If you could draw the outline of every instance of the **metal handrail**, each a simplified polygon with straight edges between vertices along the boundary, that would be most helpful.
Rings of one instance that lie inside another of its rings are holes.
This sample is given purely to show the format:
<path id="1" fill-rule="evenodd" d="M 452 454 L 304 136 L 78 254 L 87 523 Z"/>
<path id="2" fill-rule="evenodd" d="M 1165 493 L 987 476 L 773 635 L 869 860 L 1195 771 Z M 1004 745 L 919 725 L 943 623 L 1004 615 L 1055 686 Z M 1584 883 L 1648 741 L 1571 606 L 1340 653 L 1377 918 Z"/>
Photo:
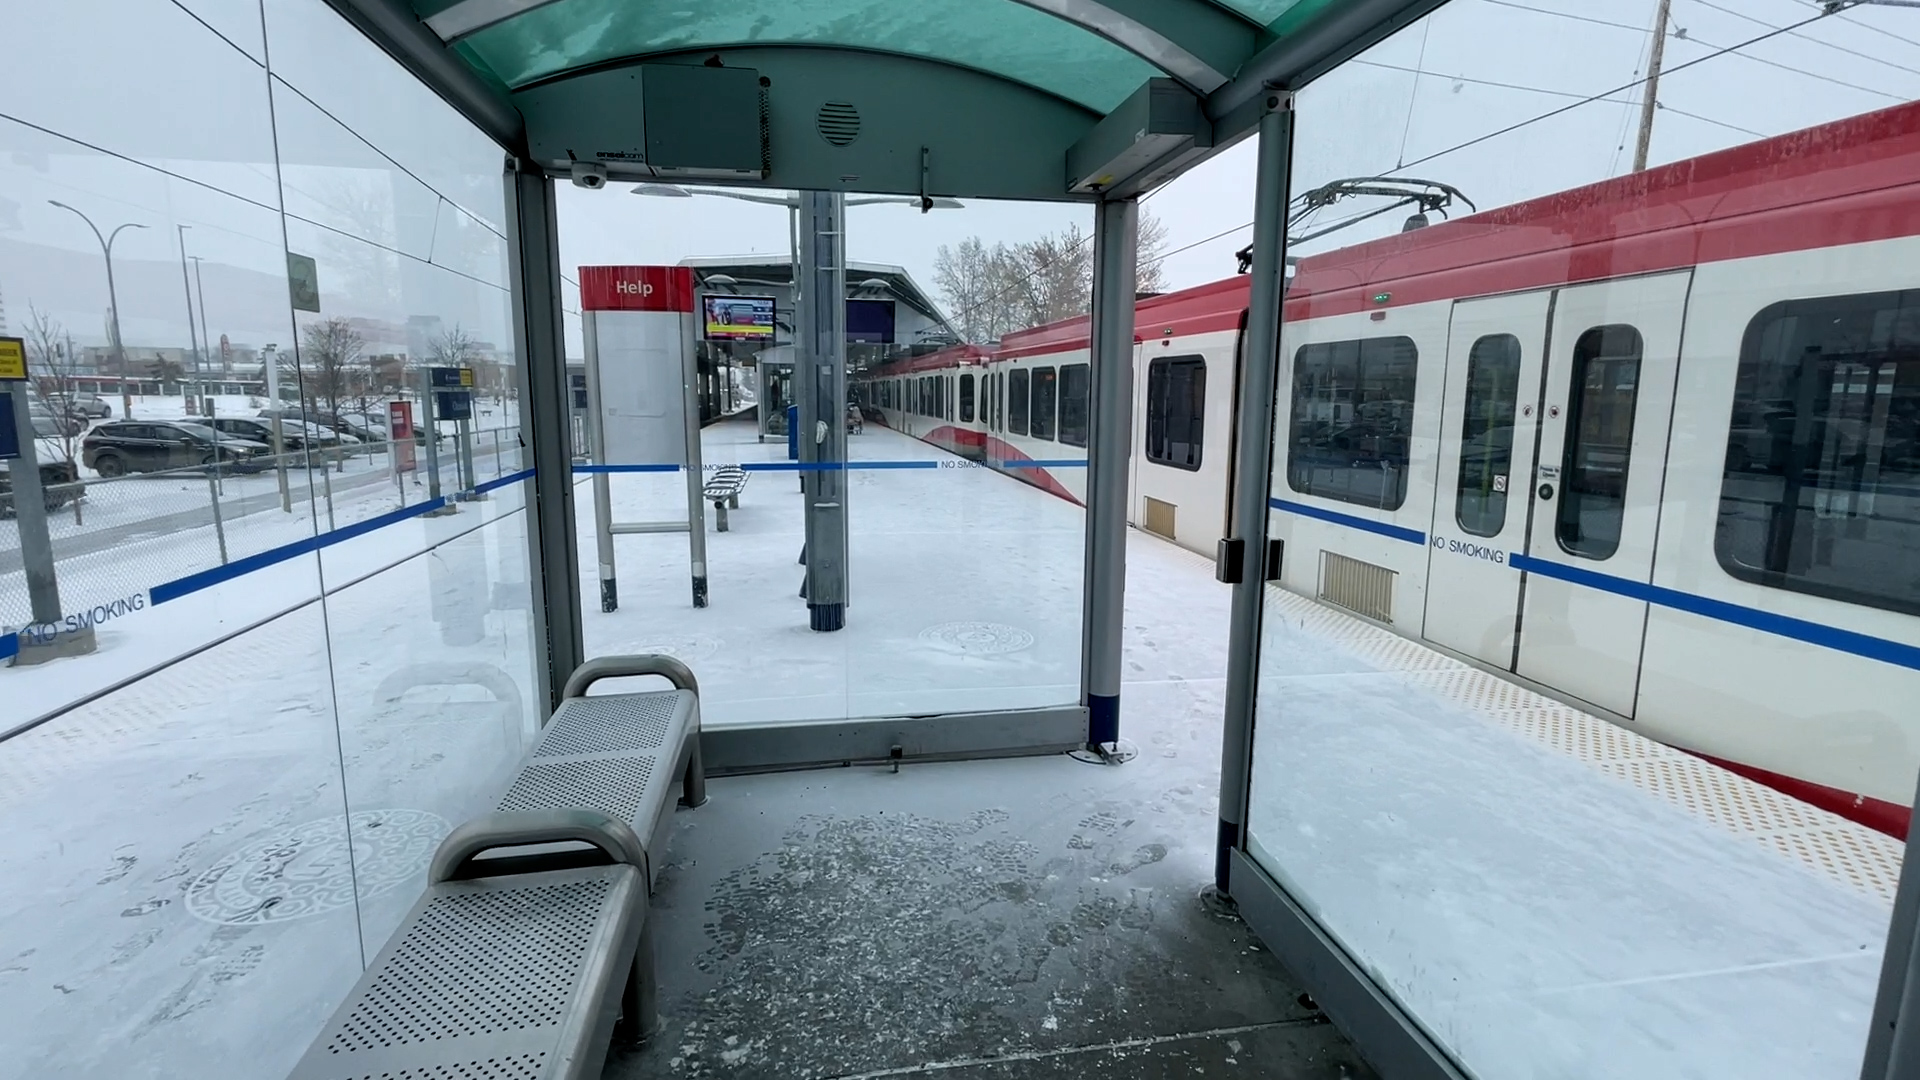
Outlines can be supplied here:
<path id="1" fill-rule="evenodd" d="M 598 680 L 608 678 L 654 675 L 666 678 L 678 689 L 692 692 L 698 697 L 697 679 L 689 667 L 677 658 L 661 654 L 636 654 L 595 658 L 584 663 L 567 678 L 563 690 L 563 699 L 584 697 L 589 687 Z"/>
<path id="2" fill-rule="evenodd" d="M 453 880 L 465 866 L 477 856 L 489 850 L 571 841 L 593 844 L 615 861 L 647 870 L 647 854 L 643 844 L 630 825 L 599 810 L 575 808 L 491 813 L 467 822 L 454 829 L 436 849 L 429 868 L 430 885 Z"/>

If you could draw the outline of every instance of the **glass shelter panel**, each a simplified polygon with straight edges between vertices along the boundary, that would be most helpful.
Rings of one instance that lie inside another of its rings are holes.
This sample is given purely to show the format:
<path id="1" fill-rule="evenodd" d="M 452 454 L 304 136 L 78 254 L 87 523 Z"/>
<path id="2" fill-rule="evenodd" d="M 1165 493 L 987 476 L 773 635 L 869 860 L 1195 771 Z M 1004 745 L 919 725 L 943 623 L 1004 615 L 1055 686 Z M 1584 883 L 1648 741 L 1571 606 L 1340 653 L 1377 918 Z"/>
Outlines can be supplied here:
<path id="1" fill-rule="evenodd" d="M 1081 691 L 1087 437 L 1092 428 L 1087 348 L 1015 353 L 1004 341 L 1025 331 L 1012 307 L 965 321 L 968 303 L 922 292 L 932 285 L 908 274 L 893 291 L 898 342 L 848 350 L 845 460 L 801 458 L 805 443 L 760 436 L 750 418 L 709 422 L 699 432 L 702 501 L 691 527 L 684 442 L 662 442 L 654 456 L 583 462 L 576 474 L 582 596 L 612 598 L 585 611 L 582 628 L 589 656 L 664 651 L 688 661 L 701 679 L 703 725 L 713 727 L 940 716 L 1078 707 Z M 948 229 L 1012 209 L 977 203 L 931 213 L 856 197 L 845 213 L 849 263 L 918 266 L 931 261 Z M 646 200 L 646 212 L 723 224 L 738 215 L 727 197 L 698 192 L 692 200 Z M 1021 206 L 1022 220 L 1042 222 L 1047 235 L 1085 235 L 1090 211 L 1078 206 Z M 844 627 L 814 630 L 815 583 L 831 588 L 835 564 L 844 568 Z M 589 220 L 570 213 L 612 193 L 562 202 L 562 251 L 588 246 Z M 594 311 L 587 361 L 609 364 L 617 312 Z M 845 481 L 835 505 L 811 511 L 802 484 L 819 474 Z M 753 260 L 787 271 L 786 256 L 748 256 L 724 272 L 737 282 L 772 277 Z M 819 522 L 809 535 L 809 515 L 845 510 L 846 544 L 836 550 Z M 709 273 L 716 257 L 698 248 L 660 252 L 659 264 L 682 259 L 695 274 Z M 702 539 L 706 607 L 694 604 L 692 527 Z M 799 438 L 833 450 L 827 424 L 802 421 Z M 781 323 L 762 356 L 790 355 L 792 326 Z M 611 513 L 604 550 L 593 492 L 605 484 Z M 1091 299 L 1063 286 L 1060 316 L 1083 312 Z M 633 433 L 646 422 L 636 411 L 607 422 Z M 708 487 L 734 465 L 744 478 L 737 487 Z M 794 400 L 805 399 L 803 358 L 795 360 Z M 754 285 L 773 292 L 780 312 L 793 309 L 780 287 Z M 965 342 L 989 335 L 1003 339 L 1000 347 Z M 603 589 L 602 561 L 612 568 L 612 589 Z"/>
<path id="2" fill-rule="evenodd" d="M 1920 760 L 1920 614 L 1911 571 L 1920 552 L 1914 517 L 1920 231 L 1906 215 L 1920 162 L 1920 76 L 1887 68 L 1874 81 L 1847 51 L 1900 31 L 1889 8 L 1854 17 L 1776 11 L 1795 33 L 1755 43 L 1764 28 L 1696 5 L 1670 38 L 1652 127 L 1619 100 L 1561 100 L 1575 79 L 1620 86 L 1645 62 L 1647 33 L 1553 14 L 1452 3 L 1300 92 L 1292 193 L 1329 192 L 1396 159 L 1472 198 L 1478 217 L 1360 217 L 1379 197 L 1339 195 L 1317 224 L 1352 223 L 1290 246 L 1266 527 L 1285 552 L 1279 580 L 1263 587 L 1246 849 L 1251 859 L 1459 1072 L 1480 1080 L 1859 1076 Z"/>
<path id="3" fill-rule="evenodd" d="M 502 152 L 319 0 L 9 6 L 0 27 L 28 67 L 0 122 L 0 333 L 24 338 L 33 457 L 43 485 L 44 521 L 13 502 L 24 458 L 0 463 L 0 810 L 14 826 L 0 845 L 0 1007 L 8 1015 L 5 1074 L 72 1077 L 284 1075 L 419 892 L 430 853 L 450 828 L 489 806 L 488 790 L 539 717 L 520 440 L 506 287 Z M 424 380 L 434 364 L 470 368 L 476 399 L 470 420 L 426 435 Z M 79 81 L 41 70 L 79 49 L 93 65 Z M 428 447 L 443 450 L 436 500 Z M 44 528 L 50 561 L 25 541 Z"/>

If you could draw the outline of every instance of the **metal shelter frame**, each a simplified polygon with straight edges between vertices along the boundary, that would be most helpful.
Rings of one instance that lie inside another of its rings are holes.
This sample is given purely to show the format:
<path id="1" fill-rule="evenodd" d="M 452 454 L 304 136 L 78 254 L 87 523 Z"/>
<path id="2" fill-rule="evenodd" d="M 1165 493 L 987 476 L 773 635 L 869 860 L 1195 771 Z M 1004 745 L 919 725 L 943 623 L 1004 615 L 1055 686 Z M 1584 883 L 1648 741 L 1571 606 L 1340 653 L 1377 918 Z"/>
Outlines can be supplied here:
<path id="1" fill-rule="evenodd" d="M 1210 0 L 1001 0 L 1060 20 L 1143 61 L 1154 73 L 1130 96 L 1103 109 L 1021 79 L 873 44 L 719 41 L 589 62 L 508 87 L 472 49 L 485 35 L 592 0 L 327 0 L 346 18 L 506 150 L 511 288 L 527 452 L 534 471 L 528 537 L 538 596 L 534 616 L 544 655 L 542 694 L 553 707 L 569 675 L 588 660 L 583 645 L 554 183 L 685 175 L 743 188 L 1078 201 L 1097 207 L 1081 700 L 1059 708 L 716 729 L 702 737 L 708 770 L 717 774 L 845 762 L 952 759 L 1109 746 L 1118 740 L 1137 197 L 1249 135 L 1260 139 L 1251 286 L 1240 387 L 1230 534 L 1222 543 L 1219 576 L 1233 585 L 1216 884 L 1384 1077 L 1459 1080 L 1467 1074 L 1249 852 L 1245 824 L 1251 771 L 1262 604 L 1273 564 L 1267 539 L 1293 140 L 1293 91 L 1437 8 L 1446 0 L 1295 0 L 1265 26 L 1239 13 L 1253 4 Z M 677 80 L 695 68 L 746 69 L 760 73 L 760 146 L 779 148 L 754 167 L 723 177 L 680 171 L 653 153 L 586 163 L 555 159 L 556 140 L 617 142 L 616 126 L 683 84 L 647 82 L 660 67 Z M 1863 1079 L 1920 1075 L 1920 865 L 1910 859 L 1903 870 Z M 867 102 L 864 136 L 835 145 L 814 102 Z"/>

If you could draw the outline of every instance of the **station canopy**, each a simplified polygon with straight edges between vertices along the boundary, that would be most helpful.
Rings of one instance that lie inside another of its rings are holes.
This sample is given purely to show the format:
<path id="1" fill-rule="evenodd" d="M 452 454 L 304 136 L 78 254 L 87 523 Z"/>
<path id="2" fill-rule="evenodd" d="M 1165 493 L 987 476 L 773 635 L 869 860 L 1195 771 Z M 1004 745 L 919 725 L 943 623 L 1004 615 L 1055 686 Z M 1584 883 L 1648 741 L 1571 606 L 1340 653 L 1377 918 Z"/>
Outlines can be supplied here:
<path id="1" fill-rule="evenodd" d="M 1167 179 L 1249 132 L 1275 89 L 1294 90 L 1445 0 L 560 0 L 330 0 L 360 27 L 510 150 L 561 176 L 604 171 L 609 180 L 674 178 L 732 185 L 981 197 L 1088 199 L 1135 193 Z"/>

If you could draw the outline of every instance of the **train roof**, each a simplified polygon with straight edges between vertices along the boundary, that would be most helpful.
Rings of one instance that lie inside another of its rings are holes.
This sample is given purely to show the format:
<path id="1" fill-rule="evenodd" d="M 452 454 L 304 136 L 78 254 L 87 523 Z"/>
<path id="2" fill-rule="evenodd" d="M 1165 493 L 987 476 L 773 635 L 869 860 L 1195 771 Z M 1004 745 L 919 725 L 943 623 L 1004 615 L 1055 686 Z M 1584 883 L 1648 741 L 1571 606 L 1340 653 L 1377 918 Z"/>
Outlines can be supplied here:
<path id="1" fill-rule="evenodd" d="M 1301 259 L 1288 292 L 1288 319 L 1318 317 L 1433 300 L 1492 295 L 1687 267 L 1717 261 L 1920 234 L 1920 198 L 1910 189 L 1920 175 L 1920 102 L 1881 110 L 1747 144 Z M 1136 309 L 1136 341 L 1237 328 L 1248 300 L 1249 278 L 1240 275 L 1140 301 Z M 1091 319 L 1083 315 L 1006 335 L 999 354 L 1021 356 L 1087 348 Z"/>
<path id="2" fill-rule="evenodd" d="M 1696 266 L 1705 263 L 1920 234 L 1920 202 L 1912 187 L 1920 173 L 1920 105 L 1908 103 L 1499 208 L 1430 228 L 1391 236 L 1301 260 L 1287 302 L 1289 318 L 1317 317 L 1374 308 L 1381 293 L 1391 292 L 1390 306 L 1422 301 L 1496 294 Z"/>
<path id="3" fill-rule="evenodd" d="M 891 361 L 871 367 L 860 373 L 866 377 L 892 377 L 977 363 L 984 363 L 992 354 L 992 349 L 986 346 L 965 343 L 945 347 L 932 353 Z"/>

